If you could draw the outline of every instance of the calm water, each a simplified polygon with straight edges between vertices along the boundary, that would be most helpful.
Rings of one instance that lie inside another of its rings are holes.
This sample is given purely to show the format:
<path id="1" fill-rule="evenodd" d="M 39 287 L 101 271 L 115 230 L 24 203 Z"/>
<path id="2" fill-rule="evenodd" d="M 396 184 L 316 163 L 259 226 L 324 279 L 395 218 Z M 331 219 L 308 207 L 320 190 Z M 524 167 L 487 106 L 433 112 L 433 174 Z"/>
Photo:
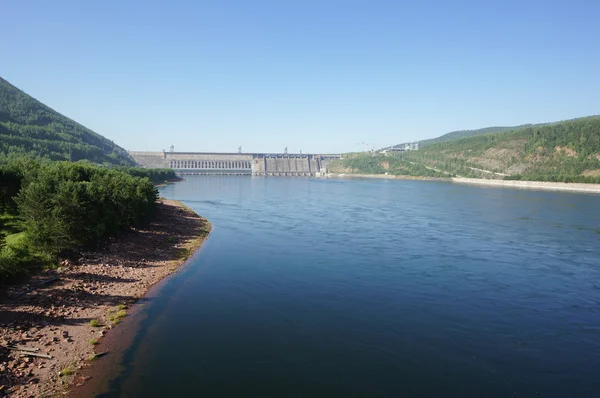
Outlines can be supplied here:
<path id="1" fill-rule="evenodd" d="M 600 210 L 600 196 L 461 186 L 436 182 L 373 180 L 334 180 L 213 176 L 188 177 L 187 181 L 162 188 L 162 196 L 181 200 L 213 223 L 213 233 L 189 267 L 170 280 L 155 299 L 143 308 L 147 316 L 123 362 L 127 369 L 112 384 L 112 391 L 103 396 L 142 397 L 192 396 L 219 397 L 589 397 L 600 396 Z"/>

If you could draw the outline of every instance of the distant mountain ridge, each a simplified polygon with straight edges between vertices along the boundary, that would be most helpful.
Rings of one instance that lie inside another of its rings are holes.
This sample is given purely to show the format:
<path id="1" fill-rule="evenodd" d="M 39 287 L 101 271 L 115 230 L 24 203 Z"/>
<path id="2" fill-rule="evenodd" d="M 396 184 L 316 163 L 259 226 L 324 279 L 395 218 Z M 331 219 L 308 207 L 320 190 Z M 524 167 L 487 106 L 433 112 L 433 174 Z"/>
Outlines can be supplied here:
<path id="1" fill-rule="evenodd" d="M 72 161 L 87 160 L 94 163 L 104 164 L 135 165 L 127 151 L 100 135 L 50 108 L 19 89 L 0 77 L 0 153 L 32 154 L 47 157 L 53 160 L 68 160 Z"/>
<path id="2" fill-rule="evenodd" d="M 450 132 L 434 138 L 419 140 L 419 149 L 436 143 L 449 141 L 468 137 L 493 133 L 498 133 L 521 129 L 531 127 L 537 127 L 550 125 L 563 122 L 580 120 L 591 118 L 600 117 L 600 115 L 592 115 L 579 118 L 561 121 L 532 124 L 526 124 L 514 126 L 493 126 L 471 130 L 459 130 Z M 400 145 L 398 143 L 394 146 Z"/>

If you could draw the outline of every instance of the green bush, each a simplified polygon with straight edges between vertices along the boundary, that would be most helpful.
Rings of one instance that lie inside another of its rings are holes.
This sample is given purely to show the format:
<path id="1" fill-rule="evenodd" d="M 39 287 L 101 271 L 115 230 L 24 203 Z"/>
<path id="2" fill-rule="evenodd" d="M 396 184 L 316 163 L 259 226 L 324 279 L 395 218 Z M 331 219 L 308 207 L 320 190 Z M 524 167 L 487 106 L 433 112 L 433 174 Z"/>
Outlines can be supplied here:
<path id="1" fill-rule="evenodd" d="M 113 235 L 124 229 L 143 221 L 153 213 L 158 196 L 156 188 L 147 176 L 134 176 L 128 171 L 108 168 L 87 163 L 57 162 L 31 158 L 1 157 L 0 165 L 0 280 L 28 271 L 37 265 L 49 263 L 66 251 L 87 245 Z M 151 175 L 165 177 L 167 173 L 157 172 Z"/>
<path id="2" fill-rule="evenodd" d="M 20 245 L 12 245 L 7 243 L 0 248 L 0 280 L 5 279 L 28 272 L 34 267 L 35 263 L 26 246 Z"/>
<path id="3" fill-rule="evenodd" d="M 23 186 L 15 199 L 18 206 L 18 211 L 33 248 L 42 252 L 54 255 L 114 234 L 119 230 L 144 220 L 152 211 L 158 196 L 156 189 L 148 179 L 135 177 L 119 171 L 78 163 L 57 162 L 47 164 L 38 171 L 36 179 Z"/>
<path id="4" fill-rule="evenodd" d="M 127 167 L 115 167 L 116 170 L 125 172 L 135 177 L 148 178 L 152 183 L 156 184 L 163 183 L 167 181 L 175 179 L 177 177 L 175 171 L 171 169 L 151 168 Z"/>

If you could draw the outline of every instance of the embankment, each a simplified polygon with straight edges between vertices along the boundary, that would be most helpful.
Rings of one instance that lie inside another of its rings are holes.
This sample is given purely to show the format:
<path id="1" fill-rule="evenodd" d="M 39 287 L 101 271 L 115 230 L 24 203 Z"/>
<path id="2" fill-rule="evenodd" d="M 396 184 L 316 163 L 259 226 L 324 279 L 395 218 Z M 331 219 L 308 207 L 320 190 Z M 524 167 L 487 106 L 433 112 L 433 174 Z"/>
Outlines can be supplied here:
<path id="1" fill-rule="evenodd" d="M 12 285 L 0 290 L 0 397 L 6 394 L 16 397 L 41 397 L 65 395 L 68 385 L 80 385 L 86 381 L 77 372 L 102 353 L 96 351 L 95 344 L 126 315 L 128 307 L 142 297 L 155 284 L 178 269 L 200 246 L 210 231 L 210 223 L 179 202 L 161 201 L 151 222 L 122 234 L 97 250 L 77 253 L 73 258 L 63 260 L 59 269 L 45 272 L 31 278 L 24 283 Z M 29 354 L 8 347 L 27 347 Z"/>
<path id="2" fill-rule="evenodd" d="M 468 178 L 452 178 L 452 182 L 456 183 L 486 186 L 490 186 L 508 188 L 533 189 L 540 190 L 568 191 L 573 192 L 600 193 L 600 184 L 569 183 L 555 182 L 529 181 L 503 180 L 478 179 Z"/>

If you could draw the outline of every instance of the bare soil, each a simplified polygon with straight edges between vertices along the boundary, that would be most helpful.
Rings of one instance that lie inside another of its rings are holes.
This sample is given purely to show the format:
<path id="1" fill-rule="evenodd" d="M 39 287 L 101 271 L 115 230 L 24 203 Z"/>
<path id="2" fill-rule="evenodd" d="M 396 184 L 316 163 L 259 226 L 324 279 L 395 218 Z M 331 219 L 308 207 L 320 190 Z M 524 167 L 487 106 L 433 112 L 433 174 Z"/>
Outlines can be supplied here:
<path id="1" fill-rule="evenodd" d="M 143 297 L 150 287 L 168 275 L 176 271 L 201 244 L 210 231 L 210 223 L 177 201 L 161 201 L 151 222 L 139 228 L 130 230 L 104 244 L 96 250 L 79 253 L 71 258 L 62 260 L 60 268 L 43 272 L 22 282 L 0 289 L 0 396 L 29 397 L 50 397 L 66 395 L 68 385 L 80 385 L 87 380 L 77 374 L 96 355 L 94 342 L 116 327 L 121 317 L 125 316 L 127 307 Z M 11 350 L 11 346 L 27 347 L 42 355 L 51 355 L 51 359 L 26 355 L 23 351 Z"/>
<path id="2" fill-rule="evenodd" d="M 581 175 L 585 176 L 594 177 L 600 176 L 600 169 L 597 169 L 593 170 L 586 170 L 581 173 Z"/>
<path id="3" fill-rule="evenodd" d="M 560 154 L 566 154 L 566 156 L 571 157 L 576 157 L 578 156 L 577 152 L 569 148 L 565 147 L 556 146 L 554 149 L 555 153 Z"/>

